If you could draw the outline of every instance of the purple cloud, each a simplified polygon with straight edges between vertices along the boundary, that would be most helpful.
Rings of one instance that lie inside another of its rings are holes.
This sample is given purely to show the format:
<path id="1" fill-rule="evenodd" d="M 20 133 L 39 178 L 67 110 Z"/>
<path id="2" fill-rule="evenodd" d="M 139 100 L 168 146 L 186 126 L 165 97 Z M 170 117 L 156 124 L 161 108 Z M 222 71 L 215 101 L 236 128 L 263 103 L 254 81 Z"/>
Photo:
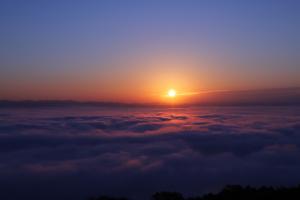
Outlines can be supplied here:
<path id="1" fill-rule="evenodd" d="M 300 154 L 300 132 L 298 108 L 291 109 L 285 108 L 275 112 L 272 108 L 262 110 L 246 108 L 234 109 L 229 113 L 227 108 L 212 111 L 208 108 L 202 109 L 182 109 L 172 112 L 165 110 L 146 112 L 138 110 L 129 114 L 118 112 L 118 114 L 82 112 L 78 113 L 69 111 L 62 116 L 48 109 L 44 114 L 34 115 L 30 112 L 43 113 L 39 110 L 27 110 L 23 116 L 12 110 L 4 115 L 0 113 L 0 186 L 3 190 L 0 195 L 0 199 L 17 199 L 24 197 L 31 199 L 41 199 L 43 193 L 43 199 L 83 199 L 91 195 L 104 194 L 111 195 L 118 194 L 134 198 L 142 198 L 147 197 L 154 192 L 164 190 L 174 190 L 190 195 L 215 190 L 226 184 L 250 184 L 255 185 L 268 184 L 283 185 L 296 184 L 300 182 L 300 176 L 297 170 L 300 166 L 299 158 Z M 33 188 L 39 188 L 40 194 Z"/>

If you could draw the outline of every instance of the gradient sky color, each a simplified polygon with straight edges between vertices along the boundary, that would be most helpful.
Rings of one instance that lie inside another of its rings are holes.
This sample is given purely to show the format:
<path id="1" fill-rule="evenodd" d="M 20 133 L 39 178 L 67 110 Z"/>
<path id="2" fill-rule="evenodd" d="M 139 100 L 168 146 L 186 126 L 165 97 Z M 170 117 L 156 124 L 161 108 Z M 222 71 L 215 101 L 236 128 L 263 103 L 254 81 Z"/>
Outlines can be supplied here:
<path id="1" fill-rule="evenodd" d="M 142 1 L 135 0 L 120 1 L 114 0 L 92 1 L 31 1 L 1 0 L 0 8 L 0 99 L 64 99 L 132 102 L 147 102 L 160 101 L 169 88 L 175 88 L 178 93 L 198 93 L 202 91 L 254 90 L 270 88 L 300 87 L 300 39 L 300 0 L 255 0 L 251 1 L 229 0 L 164 0 Z"/>

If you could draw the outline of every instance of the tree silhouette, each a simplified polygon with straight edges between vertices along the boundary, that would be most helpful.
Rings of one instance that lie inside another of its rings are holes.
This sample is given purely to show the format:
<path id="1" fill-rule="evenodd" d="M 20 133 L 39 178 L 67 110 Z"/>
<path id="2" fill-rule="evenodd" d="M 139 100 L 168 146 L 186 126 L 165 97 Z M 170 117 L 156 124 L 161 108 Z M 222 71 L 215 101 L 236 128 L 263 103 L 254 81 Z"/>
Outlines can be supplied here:
<path id="1" fill-rule="evenodd" d="M 177 192 L 158 192 L 154 194 L 153 193 L 152 198 L 154 200 L 184 200 L 183 196 L 181 196 L 183 195 Z"/>
<path id="2" fill-rule="evenodd" d="M 225 187 L 219 193 L 215 194 L 211 194 L 211 193 L 203 195 L 202 197 L 191 197 L 186 200 L 270 200 L 293 200 L 300 199 L 300 186 L 296 187 L 292 187 L 288 188 L 284 187 L 275 188 L 271 187 L 266 187 L 264 186 L 257 189 L 249 186 L 244 187 L 237 185 L 229 185 Z"/>
<path id="3" fill-rule="evenodd" d="M 211 193 L 205 194 L 202 196 L 200 196 L 185 198 L 180 193 L 176 192 L 158 192 L 152 195 L 152 200 L 300 200 L 300 185 L 296 187 L 269 187 L 263 186 L 259 188 L 255 188 L 250 186 L 243 187 L 239 185 L 226 185 L 220 192 L 215 194 Z M 101 196 L 96 198 L 91 198 L 88 200 L 129 200 L 126 198 L 118 198 L 105 196 Z"/>

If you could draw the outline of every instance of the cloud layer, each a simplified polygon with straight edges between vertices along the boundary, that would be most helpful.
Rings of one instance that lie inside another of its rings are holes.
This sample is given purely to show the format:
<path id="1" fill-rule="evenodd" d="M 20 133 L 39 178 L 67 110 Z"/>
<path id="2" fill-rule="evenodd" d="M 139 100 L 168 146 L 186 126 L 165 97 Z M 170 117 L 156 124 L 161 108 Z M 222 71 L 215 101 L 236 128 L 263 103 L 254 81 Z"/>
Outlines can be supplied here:
<path id="1" fill-rule="evenodd" d="M 54 109 L 3 109 L 0 114 L 0 186 L 2 190 L 0 194 L 1 199 L 17 199 L 21 198 L 32 199 L 83 199 L 89 196 L 102 194 L 124 196 L 135 198 L 147 197 L 154 192 L 164 190 L 175 190 L 187 195 L 200 194 L 204 192 L 217 190 L 226 184 L 277 185 L 288 185 L 300 183 L 300 176 L 298 172 L 300 165 L 300 107 L 248 107 L 242 108 L 227 107 L 219 108 L 209 107 L 207 108 L 161 109 L 104 109 L 100 108 Z"/>

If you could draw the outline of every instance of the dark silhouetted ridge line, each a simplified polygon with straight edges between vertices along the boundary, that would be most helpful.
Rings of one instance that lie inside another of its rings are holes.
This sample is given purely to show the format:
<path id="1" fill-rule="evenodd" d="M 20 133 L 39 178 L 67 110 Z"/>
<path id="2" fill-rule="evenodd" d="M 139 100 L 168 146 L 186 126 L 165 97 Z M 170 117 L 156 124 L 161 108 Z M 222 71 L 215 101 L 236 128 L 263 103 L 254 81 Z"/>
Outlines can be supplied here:
<path id="1" fill-rule="evenodd" d="M 175 192 L 157 192 L 151 196 L 151 200 L 296 200 L 300 199 L 300 185 L 293 187 L 268 187 L 264 186 L 257 188 L 249 186 L 244 187 L 239 185 L 228 185 L 223 188 L 220 192 L 216 193 L 208 193 L 201 196 L 189 197 L 185 198 L 181 193 Z M 101 196 L 97 197 L 92 197 L 87 200 L 128 200 L 128 198 L 122 197 L 118 197 Z"/>
<path id="2" fill-rule="evenodd" d="M 19 108 L 49 107 L 68 107 L 85 106 L 108 107 L 114 108 L 121 107 L 167 107 L 165 108 L 174 107 L 188 107 L 211 106 L 300 106 L 300 101 L 280 102 L 266 102 L 262 101 L 254 102 L 203 102 L 199 103 L 179 104 L 175 105 L 163 104 L 154 104 L 156 103 L 148 104 L 129 103 L 109 102 L 89 102 L 91 101 L 84 102 L 68 100 L 64 101 L 56 100 L 50 101 L 46 100 L 36 101 L 28 100 L 24 101 L 20 101 L 0 100 L 0 108 L 16 108 L 21 107 Z"/>
<path id="3" fill-rule="evenodd" d="M 92 106 L 111 107 L 136 107 L 145 106 L 149 106 L 151 105 L 143 104 L 128 103 L 108 102 L 96 102 L 86 101 L 86 102 L 67 100 L 42 100 L 36 101 L 32 100 L 18 101 L 0 100 L 0 107 L 66 107 L 71 106 L 69 107 L 76 106 Z"/>

